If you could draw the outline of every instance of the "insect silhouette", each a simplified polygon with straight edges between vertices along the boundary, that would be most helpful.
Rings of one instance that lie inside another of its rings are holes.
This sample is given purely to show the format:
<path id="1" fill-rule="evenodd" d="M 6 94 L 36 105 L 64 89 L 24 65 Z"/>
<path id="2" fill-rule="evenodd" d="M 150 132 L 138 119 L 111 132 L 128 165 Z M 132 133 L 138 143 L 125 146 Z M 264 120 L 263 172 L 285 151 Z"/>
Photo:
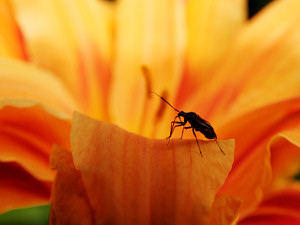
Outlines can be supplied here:
<path id="1" fill-rule="evenodd" d="M 192 129 L 192 131 L 196 139 L 197 144 L 201 155 L 203 158 L 203 155 L 196 135 L 195 131 L 199 131 L 200 132 L 208 139 L 214 139 L 223 154 L 225 155 L 217 140 L 217 136 L 213 128 L 208 121 L 207 121 L 202 118 L 197 114 L 193 112 L 188 112 L 180 111 L 174 107 L 165 99 L 161 96 L 154 92 L 148 92 L 156 95 L 159 97 L 176 111 L 178 112 L 177 117 L 176 115 L 174 119 L 171 123 L 171 127 L 170 134 L 167 138 L 169 139 L 168 144 L 169 142 L 171 137 L 176 127 L 183 127 L 182 130 L 181 138 L 182 140 L 184 130 L 188 129 Z M 188 122 L 191 126 L 186 126 L 187 124 Z M 178 117 L 179 121 L 175 121 Z M 183 122 L 182 120 L 181 118 L 183 118 Z"/>

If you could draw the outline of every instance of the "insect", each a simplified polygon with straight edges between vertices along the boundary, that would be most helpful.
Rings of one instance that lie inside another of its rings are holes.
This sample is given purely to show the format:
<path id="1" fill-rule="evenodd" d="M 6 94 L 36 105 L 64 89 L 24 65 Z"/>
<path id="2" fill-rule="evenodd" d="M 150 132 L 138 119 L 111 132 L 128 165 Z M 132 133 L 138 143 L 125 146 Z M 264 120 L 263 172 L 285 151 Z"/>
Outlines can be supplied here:
<path id="1" fill-rule="evenodd" d="M 161 96 L 154 92 L 148 92 L 156 95 L 159 97 L 176 111 L 178 112 L 177 117 L 176 115 L 174 119 L 171 123 L 171 127 L 170 134 L 167 138 L 168 138 L 170 142 L 170 139 L 176 127 L 183 127 L 181 135 L 181 139 L 182 139 L 184 130 L 188 129 L 192 129 L 192 131 L 196 139 L 199 150 L 202 157 L 203 157 L 203 155 L 196 135 L 195 131 L 199 131 L 208 139 L 214 139 L 223 154 L 225 155 L 217 140 L 217 136 L 213 128 L 208 121 L 207 121 L 202 118 L 197 114 L 193 112 L 188 112 L 180 111 L 174 107 L 165 99 Z M 178 117 L 179 121 L 175 121 Z M 189 126 L 187 126 L 187 123 L 189 123 Z M 182 120 L 183 117 L 183 122 Z"/>

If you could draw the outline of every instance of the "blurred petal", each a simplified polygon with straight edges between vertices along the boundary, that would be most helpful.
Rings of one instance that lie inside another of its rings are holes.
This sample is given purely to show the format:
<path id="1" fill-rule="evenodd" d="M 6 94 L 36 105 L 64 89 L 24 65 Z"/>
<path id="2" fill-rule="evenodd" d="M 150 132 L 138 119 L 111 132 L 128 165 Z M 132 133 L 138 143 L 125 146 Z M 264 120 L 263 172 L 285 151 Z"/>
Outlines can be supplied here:
<path id="1" fill-rule="evenodd" d="M 223 60 L 216 66 L 216 70 L 210 77 L 210 81 L 205 85 L 205 89 L 198 92 L 203 94 L 195 94 L 192 100 L 198 102 L 196 108 L 205 115 L 221 117 L 223 122 L 228 117 L 232 118 L 265 105 L 300 95 L 299 87 L 300 79 L 299 73 L 300 57 L 300 48 L 299 44 L 300 34 L 300 1 L 296 0 L 287 0 L 285 1 L 274 1 L 261 13 L 252 19 L 243 29 L 239 34 L 238 38 L 232 44 L 229 51 L 223 56 Z M 204 100 L 202 96 L 207 96 Z"/>
<path id="2" fill-rule="evenodd" d="M 251 216 L 237 224 L 241 225 L 271 225 L 277 224 L 279 225 L 283 225 L 287 224 L 292 225 L 296 225 L 300 224 L 300 186 L 296 189 L 292 188 L 283 190 L 279 193 L 271 198 L 263 202 L 257 210 Z"/>
<path id="3" fill-rule="evenodd" d="M 237 145 L 235 153 L 235 160 L 230 174 L 226 182 L 222 188 L 222 192 L 232 195 L 240 197 L 243 201 L 241 209 L 241 218 L 253 210 L 262 199 L 264 189 L 271 183 L 271 174 L 272 170 L 271 165 L 270 151 L 267 147 L 268 142 L 272 136 L 282 131 L 294 128 L 300 125 L 300 120 L 299 116 L 300 108 L 300 98 L 295 98 L 264 107 L 248 113 L 229 122 L 217 131 L 222 138 L 236 138 L 237 142 Z"/>
<path id="4" fill-rule="evenodd" d="M 11 0 L 14 10 L 14 14 L 20 26 L 22 32 L 24 36 L 30 60 L 41 67 L 50 71 L 62 79 L 89 114 L 103 118 L 107 117 L 107 104 L 106 100 L 110 82 L 110 74 L 109 70 L 111 54 L 111 44 L 112 34 L 111 25 L 112 23 L 110 6 L 103 1 L 95 1 L 91 0 L 85 1 L 78 0 L 60 1 L 47 1 L 33 0 L 27 1 Z"/>
<path id="5" fill-rule="evenodd" d="M 57 116 L 63 118 L 69 118 L 74 109 L 78 109 L 78 107 L 75 103 L 75 101 L 71 96 L 64 85 L 56 78 L 53 75 L 30 64 L 8 59 L 1 58 L 0 61 L 0 108 L 6 105 L 25 106 L 30 106 L 36 103 L 43 103 L 43 107 L 48 111 Z"/>
<path id="6" fill-rule="evenodd" d="M 272 178 L 273 182 L 271 187 L 272 191 L 283 188 L 290 184 L 294 182 L 294 176 L 299 172 L 300 168 L 299 162 L 300 162 L 300 129 L 293 129 L 295 130 L 290 130 L 282 132 L 272 138 L 269 144 L 271 152 L 272 174 Z"/>
<path id="7" fill-rule="evenodd" d="M 211 209 L 216 193 L 224 181 L 231 167 L 234 144 L 233 140 L 219 141 L 227 156 L 222 155 L 215 142 L 200 142 L 204 157 L 200 156 L 197 145 L 194 140 L 173 140 L 168 147 L 165 140 L 149 139 L 129 133 L 111 124 L 96 121 L 76 113 L 74 117 L 71 135 L 71 146 L 75 168 L 80 171 L 80 176 L 76 176 L 75 181 L 71 181 L 69 177 L 64 175 L 58 176 L 55 182 L 56 186 L 63 187 L 63 183 L 79 183 L 72 191 L 81 193 L 70 198 L 79 198 L 78 202 L 75 200 L 69 201 L 68 193 L 64 199 L 66 188 L 54 192 L 52 199 L 52 219 L 51 224 L 60 224 L 65 217 L 71 220 L 76 211 L 72 208 L 78 206 L 77 210 L 81 211 L 80 202 L 84 202 L 84 209 L 88 214 L 80 216 L 90 217 L 89 205 L 92 209 L 94 223 L 129 224 L 164 224 L 168 223 L 179 224 L 208 224 Z M 66 211 L 68 204 L 72 204 L 71 211 Z M 235 205 L 227 204 L 228 207 L 235 209 Z M 55 158 L 62 161 L 64 156 Z M 56 198 L 62 201 L 53 202 Z M 81 187 L 82 183 L 85 190 L 84 192 Z M 64 209 L 64 214 L 58 210 Z M 69 166 L 61 165 L 65 168 Z"/>
<path id="8" fill-rule="evenodd" d="M 21 207 L 32 206 L 32 205 L 48 203 L 50 195 L 51 190 L 51 186 L 50 182 L 40 181 L 35 178 L 16 163 L 12 162 L 9 163 L 5 162 L 0 162 L 0 180 L 1 184 L 0 189 L 0 197 L 1 201 L 0 208 L 0 213 L 13 209 Z M 2 143 L 0 149 L 4 149 Z"/>
<path id="9" fill-rule="evenodd" d="M 4 168 L 6 168 L 5 173 L 1 175 L 1 183 L 8 184 L 0 186 L 0 192 L 3 200 L 1 206 L 1 210 L 7 210 L 12 208 L 44 203 L 49 201 L 50 189 L 50 183 L 54 177 L 53 173 L 49 168 L 49 157 L 51 148 L 54 142 L 62 146 L 69 147 L 68 135 L 70 131 L 70 122 L 56 117 L 64 118 L 68 117 L 73 108 L 72 100 L 61 84 L 49 74 L 30 65 L 12 60 L 4 59 L 0 59 L 0 66 L 1 93 L 0 104 L 0 160 Z M 7 198 L 7 196 L 15 196 L 12 198 Z M 38 104 L 43 101 L 44 105 Z M 52 112 L 55 116 L 51 115 Z"/>
<path id="10" fill-rule="evenodd" d="M 49 168 L 49 155 L 53 144 L 57 143 L 67 148 L 69 147 L 68 135 L 70 131 L 70 122 L 58 119 L 45 111 L 39 105 L 28 107 L 18 107 L 6 106 L 0 109 L 0 115 L 0 171 L 0 199 L 1 197 L 0 212 L 19 207 L 25 207 L 31 205 L 41 204 L 49 202 L 51 187 L 51 183 L 54 178 L 54 173 Z"/>
<path id="11" fill-rule="evenodd" d="M 0 35 L 0 56 L 5 57 L 15 58 L 19 58 L 25 60 L 26 58 L 26 54 L 24 49 L 23 40 L 17 24 L 14 18 L 12 13 L 11 6 L 8 0 L 1 0 L 0 3 L 0 28 L 1 26 Z"/>
<path id="12" fill-rule="evenodd" d="M 149 120 L 144 120 L 143 108 L 148 91 L 154 91 L 160 94 L 166 90 L 168 95 L 175 92 L 180 80 L 183 61 L 183 55 L 185 36 L 184 12 L 185 6 L 185 1 L 176 1 L 170 0 L 166 1 L 154 0 L 144 0 L 140 1 L 130 0 L 117 1 L 116 23 L 116 45 L 115 54 L 116 58 L 114 66 L 114 77 L 111 104 L 112 119 L 117 125 L 139 134 L 139 128 L 140 124 L 148 123 Z M 141 65 L 146 65 L 150 68 L 151 72 L 150 76 L 146 79 L 142 76 L 141 69 Z M 133 103 L 135 107 L 127 107 Z M 146 90 L 148 86 L 152 90 Z"/>
<path id="13" fill-rule="evenodd" d="M 187 7 L 188 44 L 187 49 L 187 62 L 188 70 L 182 84 L 183 91 L 183 95 L 178 97 L 182 98 L 194 91 L 202 89 L 211 78 L 211 71 L 216 65 L 221 55 L 227 50 L 246 21 L 247 15 L 246 5 L 247 1 L 243 0 L 236 0 L 232 1 L 224 0 L 213 0 L 209 1 L 203 0 L 189 0 Z"/>
<path id="14" fill-rule="evenodd" d="M 22 108 L 9 106 L 3 107 L 0 111 L 0 122 L 1 126 L 0 131 L 0 158 L 1 162 L 15 162 L 20 165 L 34 177 L 41 180 L 51 181 L 54 177 L 53 172 L 49 170 L 49 157 L 52 146 L 55 143 L 65 147 L 69 147 L 69 142 L 68 137 L 70 130 L 70 122 L 56 118 L 45 111 L 38 105 Z"/>

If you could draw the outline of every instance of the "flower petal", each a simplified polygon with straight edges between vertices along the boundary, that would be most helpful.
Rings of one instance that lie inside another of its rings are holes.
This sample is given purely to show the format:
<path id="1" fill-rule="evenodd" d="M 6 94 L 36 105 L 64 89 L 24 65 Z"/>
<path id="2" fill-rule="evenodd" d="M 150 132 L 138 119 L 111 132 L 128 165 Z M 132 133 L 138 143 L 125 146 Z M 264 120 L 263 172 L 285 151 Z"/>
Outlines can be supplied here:
<path id="1" fill-rule="evenodd" d="M 300 168 L 299 162 L 300 160 L 300 133 L 299 129 L 294 129 L 292 130 L 285 131 L 278 134 L 271 139 L 269 144 L 271 152 L 272 174 L 272 178 L 273 182 L 271 187 L 272 191 L 284 188 L 288 185 L 294 182 L 293 177 L 299 172 Z M 271 190 L 267 191 L 270 192 Z"/>
<path id="2" fill-rule="evenodd" d="M 203 88 L 212 77 L 211 71 L 216 65 L 222 54 L 228 49 L 236 35 L 240 30 L 244 24 L 247 18 L 246 1 L 242 0 L 229 1 L 227 0 L 214 0 L 208 1 L 202 0 L 190 0 L 187 5 L 187 18 L 188 34 L 187 57 L 187 73 L 183 80 L 182 88 L 186 88 L 181 92 L 186 95 L 189 93 Z M 185 82 L 190 82 L 189 88 L 185 87 Z"/>
<path id="3" fill-rule="evenodd" d="M 50 225 L 55 224 L 81 224 L 88 225 L 93 224 L 93 217 L 92 210 L 90 206 L 86 192 L 82 182 L 80 171 L 77 171 L 74 166 L 71 152 L 63 149 L 57 146 L 55 146 L 51 155 L 51 161 L 50 159 L 51 168 L 57 170 L 56 176 L 56 180 L 53 185 L 51 201 L 51 208 L 49 222 Z"/>
<path id="4" fill-rule="evenodd" d="M 1 204 L 0 211 L 18 207 L 45 203 L 49 201 L 51 187 L 51 183 L 54 178 L 54 173 L 49 168 L 49 158 L 52 145 L 56 143 L 69 149 L 69 142 L 68 137 L 70 130 L 70 122 L 55 117 L 49 114 L 38 105 L 29 107 L 21 107 L 5 106 L 0 111 L 0 159 L 1 165 L 0 186 Z"/>
<path id="5" fill-rule="evenodd" d="M 248 113 L 229 122 L 221 128 L 218 132 L 222 138 L 227 138 L 231 137 L 237 139 L 237 145 L 235 153 L 235 160 L 231 172 L 222 189 L 222 193 L 224 193 L 240 197 L 243 201 L 241 209 L 241 219 L 256 208 L 260 201 L 262 201 L 263 192 L 271 183 L 271 175 L 272 171 L 271 164 L 270 152 L 267 146 L 270 139 L 276 134 L 282 131 L 291 129 L 300 126 L 300 119 L 299 115 L 300 109 L 300 98 L 295 98 L 265 107 Z"/>
<path id="6" fill-rule="evenodd" d="M 160 94 L 166 90 L 169 94 L 175 92 L 180 80 L 183 61 L 183 53 L 185 36 L 184 13 L 185 2 L 169 0 L 168 1 L 152 0 L 143 0 L 141 1 L 127 0 L 117 2 L 116 34 L 117 32 L 115 53 L 114 80 L 112 90 L 112 106 L 111 104 L 112 120 L 118 125 L 128 130 L 137 133 L 143 133 L 139 129 L 141 122 L 146 124 L 148 120 L 144 121 L 143 109 L 146 98 L 149 91 L 154 91 Z M 141 65 L 146 65 L 150 68 L 151 72 L 150 76 L 146 79 L 143 78 L 141 71 Z M 134 103 L 134 107 L 128 107 L 130 103 Z M 147 90 L 146 86 L 150 86 L 151 90 Z"/>
<path id="7" fill-rule="evenodd" d="M 0 110 L 0 121 L 1 125 L 0 132 L 0 160 L 3 162 L 15 162 L 20 165 L 37 179 L 51 181 L 54 177 L 52 171 L 49 170 L 49 158 L 52 145 L 56 143 L 67 148 L 69 146 L 68 135 L 70 131 L 70 122 L 64 120 L 58 119 L 44 111 L 38 104 L 34 106 L 21 108 L 20 107 L 6 106 Z"/>
<path id="8" fill-rule="evenodd" d="M 164 140 L 157 140 L 149 139 L 129 133 L 111 124 L 96 121 L 76 113 L 74 117 L 71 135 L 71 143 L 73 158 L 76 169 L 80 171 L 82 181 L 88 197 L 85 201 L 90 203 L 93 210 L 94 218 L 96 222 L 119 224 L 153 224 L 157 223 L 164 224 L 168 223 L 179 224 L 208 224 L 210 211 L 217 191 L 223 183 L 231 167 L 234 144 L 233 140 L 219 142 L 226 153 L 225 157 L 219 150 L 215 142 L 200 142 L 204 157 L 199 154 L 197 145 L 194 140 L 173 140 L 168 147 Z M 58 177 L 55 183 L 70 182 L 65 180 Z M 62 204 L 74 204 L 66 198 Z M 56 224 L 60 224 L 60 217 L 55 216 Z M 61 190 L 57 195 L 64 196 L 65 191 Z M 69 212 L 65 212 L 63 217 L 72 216 Z"/>
<path id="9" fill-rule="evenodd" d="M 105 111 L 108 107 L 106 102 L 110 79 L 109 65 L 111 58 L 112 23 L 110 6 L 103 1 L 83 1 L 79 0 L 63 1 L 46 1 L 32 0 L 29 2 L 11 0 L 14 10 L 14 14 L 23 34 L 28 51 L 29 59 L 42 68 L 49 70 L 63 80 L 66 85 L 76 97 L 86 111 L 94 116 L 103 118 L 107 116 Z"/>
<path id="10" fill-rule="evenodd" d="M 205 91 L 206 100 L 202 102 L 203 94 L 199 97 L 198 106 L 193 108 L 201 109 L 204 115 L 219 116 L 224 120 L 224 115 L 232 118 L 260 107 L 300 95 L 298 84 L 300 81 L 299 71 L 300 59 L 300 48 L 298 42 L 300 38 L 300 2 L 296 0 L 288 0 L 286 1 L 274 1 L 263 11 L 258 16 L 253 18 L 249 23 L 240 33 L 236 41 L 232 43 L 229 51 L 223 56 L 223 60 L 216 68 L 215 73 L 210 76 L 212 78 L 206 86 Z"/>
<path id="11" fill-rule="evenodd" d="M 300 188 L 298 184 L 298 188 L 291 188 L 283 190 L 272 197 L 264 201 L 258 209 L 251 216 L 244 220 L 239 223 L 239 225 L 255 225 L 259 224 L 264 225 L 270 225 L 274 224 L 283 225 L 287 224 L 296 225 L 300 224 Z"/>
<path id="12" fill-rule="evenodd" d="M 25 60 L 26 58 L 26 54 L 24 48 L 23 41 L 17 24 L 13 16 L 11 7 L 8 0 L 3 0 L 1 1 L 0 2 L 0 28 L 1 26 L 0 35 L 0 56 L 4 57 L 2 56 L 13 58 L 17 58 Z"/>
<path id="13" fill-rule="evenodd" d="M 6 176 L 1 177 L 1 183 L 7 183 L 7 186 L 3 185 L 0 186 L 1 194 L 8 196 L 16 196 L 11 200 L 6 197 L 2 202 L 2 206 L 1 210 L 7 210 L 16 207 L 26 206 L 34 204 L 40 204 L 49 201 L 50 191 L 50 184 L 54 178 L 54 173 L 49 168 L 49 155 L 53 144 L 56 143 L 67 148 L 69 145 L 68 135 L 70 131 L 70 121 L 65 118 L 70 118 L 71 111 L 77 108 L 75 102 L 60 81 L 50 74 L 27 63 L 9 59 L 1 58 L 0 63 L 0 153 L 0 160 L 4 167 L 7 167 Z M 37 187 L 42 190 L 36 191 Z M 8 179 L 7 180 L 7 176 L 12 176 Z"/>
<path id="14" fill-rule="evenodd" d="M 242 201 L 238 198 L 231 196 L 219 194 L 217 194 L 214 200 L 210 217 L 210 224 L 214 225 L 214 224 L 219 225 L 232 224 L 236 224 L 233 222 L 237 221 L 238 217 L 238 211 L 240 207 Z"/>
<path id="15" fill-rule="evenodd" d="M 0 162 L 0 180 L 1 184 L 0 189 L 0 196 L 1 200 L 0 209 L 0 213 L 16 208 L 21 207 L 25 207 L 31 205 L 41 204 L 48 203 L 50 195 L 51 190 L 51 186 L 50 182 L 46 182 L 38 180 L 35 178 L 16 163 L 12 162 L 9 163 L 5 162 Z M 0 147 L 3 149 L 3 146 Z"/>
<path id="16" fill-rule="evenodd" d="M 79 109 L 74 100 L 63 84 L 51 74 L 43 70 L 37 68 L 31 64 L 9 59 L 2 58 L 0 61 L 0 108 L 6 105 L 27 106 L 37 103 L 42 103 L 45 109 L 55 115 L 62 118 L 69 118 L 74 109 Z"/>

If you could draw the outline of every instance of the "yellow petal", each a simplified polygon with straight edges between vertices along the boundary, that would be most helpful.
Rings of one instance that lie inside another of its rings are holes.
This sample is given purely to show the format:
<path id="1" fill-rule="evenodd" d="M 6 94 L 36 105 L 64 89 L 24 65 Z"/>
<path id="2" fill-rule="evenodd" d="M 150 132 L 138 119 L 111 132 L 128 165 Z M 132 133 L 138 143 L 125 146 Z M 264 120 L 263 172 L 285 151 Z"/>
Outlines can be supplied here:
<path id="1" fill-rule="evenodd" d="M 229 47 L 237 34 L 245 23 L 247 16 L 246 4 L 247 2 L 243 0 L 236 0 L 232 1 L 224 0 L 213 0 L 209 1 L 203 0 L 194 0 L 188 1 L 187 8 L 188 43 L 187 48 L 187 59 L 188 73 L 186 74 L 192 83 L 195 89 L 193 91 L 199 89 L 200 84 L 202 89 L 211 78 L 211 71 L 216 65 L 220 57 Z M 192 90 L 189 89 L 184 91 L 191 92 Z M 184 82 L 188 82 L 185 79 Z"/>
<path id="2" fill-rule="evenodd" d="M 107 118 L 107 97 L 110 81 L 110 73 L 109 69 L 111 57 L 111 43 L 112 37 L 111 22 L 112 24 L 110 7 L 102 1 L 83 1 L 79 0 L 59 1 L 47 1 L 31 0 L 26 2 L 11 0 L 14 9 L 14 13 L 23 34 L 28 51 L 29 59 L 39 66 L 50 71 L 62 79 L 66 85 L 76 97 L 87 113 L 92 114 L 96 117 Z"/>
<path id="3" fill-rule="evenodd" d="M 0 61 L 0 108 L 6 105 L 14 105 L 19 107 L 30 106 L 38 103 L 42 103 L 44 108 L 51 113 L 62 118 L 69 118 L 74 109 L 79 109 L 74 100 L 69 93 L 64 84 L 51 74 L 43 70 L 37 68 L 31 64 L 26 63 L 9 59 L 2 58 Z"/>
<path id="4" fill-rule="evenodd" d="M 280 101 L 300 95 L 298 83 L 300 83 L 299 69 L 300 61 L 300 48 L 298 42 L 300 35 L 300 2 L 296 0 L 288 0 L 286 1 L 275 1 L 257 16 L 252 19 L 244 28 L 223 58 L 222 62 L 217 65 L 215 73 L 211 75 L 212 79 L 207 83 L 205 92 L 206 100 L 201 102 L 199 97 L 198 108 L 206 114 L 221 116 L 224 121 L 224 114 L 232 118 L 257 108 Z"/>
<path id="5" fill-rule="evenodd" d="M 231 167 L 233 159 L 234 140 L 220 141 L 222 148 L 226 152 L 225 156 L 221 153 L 215 142 L 200 142 L 204 157 L 200 156 L 198 147 L 194 140 L 173 140 L 168 147 L 165 140 L 149 139 L 129 133 L 111 124 L 90 119 L 76 112 L 74 116 L 71 137 L 71 147 L 75 168 L 80 171 L 81 179 L 88 199 L 84 202 L 89 202 L 96 223 L 131 224 L 164 224 L 168 223 L 177 224 L 208 224 L 212 205 L 217 191 L 223 183 Z M 73 219 L 74 211 L 68 212 L 68 204 L 79 205 L 74 196 L 70 196 L 73 201 L 69 201 L 70 197 L 62 198 L 68 190 L 62 189 L 54 193 L 52 199 L 61 199 L 61 202 L 51 203 L 56 206 L 52 211 L 55 220 L 51 224 L 58 224 L 65 218 Z M 67 176 L 59 177 L 55 181 L 56 185 L 63 186 L 63 182 L 72 183 Z M 66 209 L 63 214 L 57 210 Z M 85 197 L 80 194 L 79 198 Z"/>
<path id="6" fill-rule="evenodd" d="M 0 1 L 0 28 L 1 26 L 0 35 L 0 55 L 3 56 L 13 58 L 19 58 L 25 60 L 26 58 L 26 54 L 24 49 L 24 45 L 21 34 L 19 30 L 18 26 L 13 16 L 11 6 L 8 0 L 4 0 Z"/>
<path id="7" fill-rule="evenodd" d="M 166 89 L 169 94 L 175 92 L 180 79 L 183 61 L 183 53 L 185 36 L 184 17 L 184 1 L 176 1 L 170 0 L 166 1 L 152 0 L 144 0 L 140 1 L 128 0 L 117 2 L 116 19 L 116 45 L 115 54 L 116 58 L 114 68 L 114 80 L 112 90 L 112 99 L 111 111 L 113 121 L 120 126 L 136 133 L 139 133 L 139 127 L 141 123 L 147 123 L 148 119 L 144 121 L 143 108 L 147 94 L 147 86 L 150 86 L 153 91 L 160 93 Z M 141 65 L 147 65 L 151 71 L 151 75 L 146 79 L 142 76 L 141 69 Z M 134 103 L 134 107 L 127 106 Z"/>

